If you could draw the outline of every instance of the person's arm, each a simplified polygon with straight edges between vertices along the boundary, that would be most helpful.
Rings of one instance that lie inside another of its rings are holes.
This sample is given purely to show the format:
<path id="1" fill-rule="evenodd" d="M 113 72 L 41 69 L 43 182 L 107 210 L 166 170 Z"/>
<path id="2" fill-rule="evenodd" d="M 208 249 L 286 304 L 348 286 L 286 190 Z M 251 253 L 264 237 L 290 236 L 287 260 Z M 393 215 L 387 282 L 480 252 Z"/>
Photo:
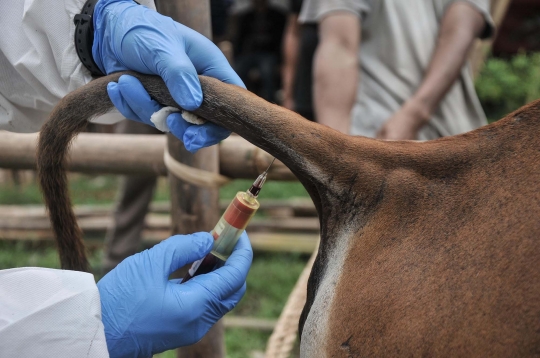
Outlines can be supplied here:
<path id="1" fill-rule="evenodd" d="M 294 108 L 294 97 L 293 99 L 294 81 L 298 57 L 299 47 L 299 39 L 300 25 L 298 21 L 298 14 L 293 13 L 288 16 L 283 43 L 284 62 L 282 72 L 283 94 L 283 107 L 293 110 Z"/>
<path id="2" fill-rule="evenodd" d="M 314 103 L 317 122 L 331 127 L 344 133 L 348 133 L 350 126 L 350 114 L 355 100 L 359 73 L 358 52 L 361 34 L 359 17 L 353 13 L 345 12 L 333 12 L 319 21 L 319 34 L 320 42 L 315 54 L 314 63 Z"/>
<path id="3" fill-rule="evenodd" d="M 417 139 L 417 133 L 429 120 L 439 104 L 458 77 L 467 59 L 468 54 L 475 40 L 482 32 L 486 25 L 483 15 L 473 6 L 465 2 L 454 2 L 446 11 L 443 18 L 435 50 L 424 78 L 420 86 L 413 96 L 403 104 L 402 108 L 395 113 L 383 126 L 379 132 L 377 137 L 381 139 L 404 140 L 412 140 Z"/>

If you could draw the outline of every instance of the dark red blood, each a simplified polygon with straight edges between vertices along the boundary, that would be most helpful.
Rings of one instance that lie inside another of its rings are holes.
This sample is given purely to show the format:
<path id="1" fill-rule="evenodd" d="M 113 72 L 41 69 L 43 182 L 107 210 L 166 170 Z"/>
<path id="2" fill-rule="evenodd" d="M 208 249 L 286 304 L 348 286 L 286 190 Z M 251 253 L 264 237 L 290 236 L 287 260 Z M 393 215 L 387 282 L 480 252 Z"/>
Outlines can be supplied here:
<path id="1" fill-rule="evenodd" d="M 222 266 L 223 266 L 224 262 L 220 259 L 210 253 L 204 258 L 204 259 L 193 275 L 191 275 L 188 270 L 181 283 L 184 283 L 188 281 L 192 278 L 199 275 L 208 273 Z"/>

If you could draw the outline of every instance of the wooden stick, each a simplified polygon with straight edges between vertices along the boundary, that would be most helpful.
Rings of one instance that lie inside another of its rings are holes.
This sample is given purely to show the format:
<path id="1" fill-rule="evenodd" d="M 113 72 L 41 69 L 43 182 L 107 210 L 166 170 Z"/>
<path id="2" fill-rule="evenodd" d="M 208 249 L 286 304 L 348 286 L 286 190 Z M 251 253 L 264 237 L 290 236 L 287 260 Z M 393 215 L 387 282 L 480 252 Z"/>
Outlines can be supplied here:
<path id="1" fill-rule="evenodd" d="M 254 218 L 248 227 L 248 233 L 259 232 L 287 232 L 318 233 L 319 229 L 319 222 L 318 218 Z M 35 216 L 31 220 L 20 216 L 15 217 L 0 217 L 0 229 L 9 230 L 46 230 L 50 229 L 50 224 L 49 219 L 45 216 Z M 113 223 L 112 217 L 108 215 L 86 216 L 78 218 L 79 227 L 86 233 L 103 234 Z M 151 214 L 146 217 L 145 224 L 145 228 L 149 230 L 170 230 L 171 226 L 171 217 L 168 215 L 159 215 Z"/>
<path id="2" fill-rule="evenodd" d="M 255 251 L 274 252 L 292 252 L 306 254 L 311 254 L 315 248 L 319 237 L 318 233 L 309 234 L 289 233 L 279 233 L 279 234 L 264 232 L 254 232 L 249 235 L 252 246 Z M 53 237 L 52 232 L 48 229 L 40 229 L 38 228 L 29 230 L 25 229 L 4 228 L 0 228 L 0 240 L 17 241 L 52 241 Z M 143 243 L 150 244 L 157 243 L 169 237 L 170 233 L 169 229 L 163 230 L 154 230 L 144 229 L 142 235 Z M 103 244 L 102 238 L 96 239 L 95 234 L 87 230 L 86 234 L 92 234 L 93 238 L 84 239 L 90 244 L 94 246 L 99 246 Z"/>
<path id="3" fill-rule="evenodd" d="M 273 213 L 278 212 L 278 217 L 283 217 L 280 212 L 281 210 L 290 212 L 287 217 L 299 216 L 300 217 L 310 217 L 317 216 L 315 208 L 311 200 L 307 198 L 295 198 L 286 200 L 266 199 L 261 201 L 261 205 L 259 212 L 264 213 L 270 217 L 274 217 Z M 44 206 L 40 205 L 0 205 L 0 220 L 10 218 L 25 218 L 30 219 L 46 217 L 47 215 Z M 74 207 L 75 213 L 78 218 L 93 216 L 106 216 L 112 214 L 113 206 L 110 204 L 101 204 L 97 205 L 78 205 Z M 170 214 L 170 202 L 164 201 L 162 202 L 155 202 L 150 205 L 150 212 L 158 214 Z M 226 199 L 220 201 L 220 209 L 224 211 L 231 201 Z"/>
<path id="4" fill-rule="evenodd" d="M 266 319 L 251 317 L 247 317 L 231 316 L 229 315 L 224 317 L 224 322 L 225 328 L 240 328 L 256 330 L 265 331 L 273 331 L 276 324 L 276 319 Z"/>
<path id="5" fill-rule="evenodd" d="M 511 1 L 512 0 L 492 0 L 491 5 L 491 14 L 497 31 L 493 37 L 487 40 L 477 40 L 474 45 L 473 50 L 470 56 L 473 76 L 475 79 L 480 72 L 495 40 L 498 33 L 497 29 L 501 26 Z"/>

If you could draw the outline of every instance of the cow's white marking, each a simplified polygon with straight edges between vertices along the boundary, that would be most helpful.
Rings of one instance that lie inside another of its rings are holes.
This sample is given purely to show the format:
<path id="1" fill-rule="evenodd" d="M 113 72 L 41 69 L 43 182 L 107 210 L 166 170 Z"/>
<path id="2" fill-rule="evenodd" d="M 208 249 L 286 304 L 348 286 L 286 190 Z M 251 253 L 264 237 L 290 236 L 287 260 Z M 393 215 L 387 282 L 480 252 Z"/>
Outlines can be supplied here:
<path id="1" fill-rule="evenodd" d="M 335 292 L 335 287 L 341 278 L 342 270 L 353 236 L 353 231 L 349 228 L 345 228 L 335 241 L 335 247 L 331 248 L 328 259 L 323 279 L 317 291 L 316 296 L 305 323 L 301 339 L 301 348 L 300 346 L 301 357 L 318 357 L 323 358 L 327 356 L 324 347 L 327 341 L 330 312 L 334 298 Z"/>

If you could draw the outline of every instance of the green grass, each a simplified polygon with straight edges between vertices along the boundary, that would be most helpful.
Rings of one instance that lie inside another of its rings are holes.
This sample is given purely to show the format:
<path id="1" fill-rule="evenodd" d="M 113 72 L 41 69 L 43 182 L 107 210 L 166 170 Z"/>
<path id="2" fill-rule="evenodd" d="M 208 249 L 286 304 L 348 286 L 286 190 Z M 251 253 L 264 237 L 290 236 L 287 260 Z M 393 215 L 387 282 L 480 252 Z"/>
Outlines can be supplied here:
<path id="1" fill-rule="evenodd" d="M 0 270 L 5 269 L 19 267 L 35 267 L 60 268 L 60 266 L 57 252 L 53 244 L 48 242 L 20 241 L 0 241 Z M 90 249 L 90 255 L 89 259 L 92 267 L 99 267 L 102 256 L 102 250 Z"/>
<path id="2" fill-rule="evenodd" d="M 243 329 L 235 328 L 226 330 L 225 340 L 227 352 L 227 358 L 247 358 L 251 356 L 253 351 L 264 352 L 270 334 Z"/>
<path id="3" fill-rule="evenodd" d="M 265 318 L 274 318 L 279 316 L 284 304 L 283 298 L 287 298 L 307 261 L 308 256 L 290 253 L 270 254 L 255 253 L 253 264 L 248 277 L 247 284 L 249 295 L 249 299 L 241 301 L 234 311 L 234 315 L 249 316 L 255 316 Z"/>
<path id="4" fill-rule="evenodd" d="M 119 177 L 112 175 L 91 176 L 87 175 L 74 174 L 70 176 L 69 184 L 71 196 L 74 204 L 101 204 L 112 203 L 116 196 L 116 192 L 119 186 Z M 42 204 L 43 202 L 41 194 L 38 187 L 35 183 L 31 183 L 20 186 L 16 186 L 12 184 L 0 186 L 0 205 L 13 205 Z M 275 199 L 285 199 L 293 197 L 308 197 L 307 193 L 301 184 L 297 182 L 276 182 L 268 181 L 265 185 L 260 196 L 260 200 L 264 200 L 268 198 Z M 219 196 L 223 199 L 232 199 L 238 191 L 244 191 L 248 189 L 253 182 L 250 180 L 236 180 L 221 188 Z M 166 178 L 160 178 L 157 187 L 154 200 L 158 201 L 164 201 L 169 199 L 169 185 Z"/>
<path id="5" fill-rule="evenodd" d="M 69 184 L 72 200 L 74 204 L 100 204 L 109 203 L 114 200 L 118 186 L 118 180 L 116 176 L 111 175 L 93 176 L 74 174 L 70 176 Z M 41 193 L 36 183 L 32 183 L 16 186 L 12 184 L 4 185 L 0 186 L 0 205 L 13 205 L 42 204 L 43 202 Z"/>
<path id="6" fill-rule="evenodd" d="M 31 266 L 55 268 L 59 268 L 59 263 L 57 253 L 55 249 L 50 247 L 45 248 L 41 245 L 30 242 L 10 242 L 0 241 L 0 269 L 5 269 L 17 267 L 27 267 Z"/>

